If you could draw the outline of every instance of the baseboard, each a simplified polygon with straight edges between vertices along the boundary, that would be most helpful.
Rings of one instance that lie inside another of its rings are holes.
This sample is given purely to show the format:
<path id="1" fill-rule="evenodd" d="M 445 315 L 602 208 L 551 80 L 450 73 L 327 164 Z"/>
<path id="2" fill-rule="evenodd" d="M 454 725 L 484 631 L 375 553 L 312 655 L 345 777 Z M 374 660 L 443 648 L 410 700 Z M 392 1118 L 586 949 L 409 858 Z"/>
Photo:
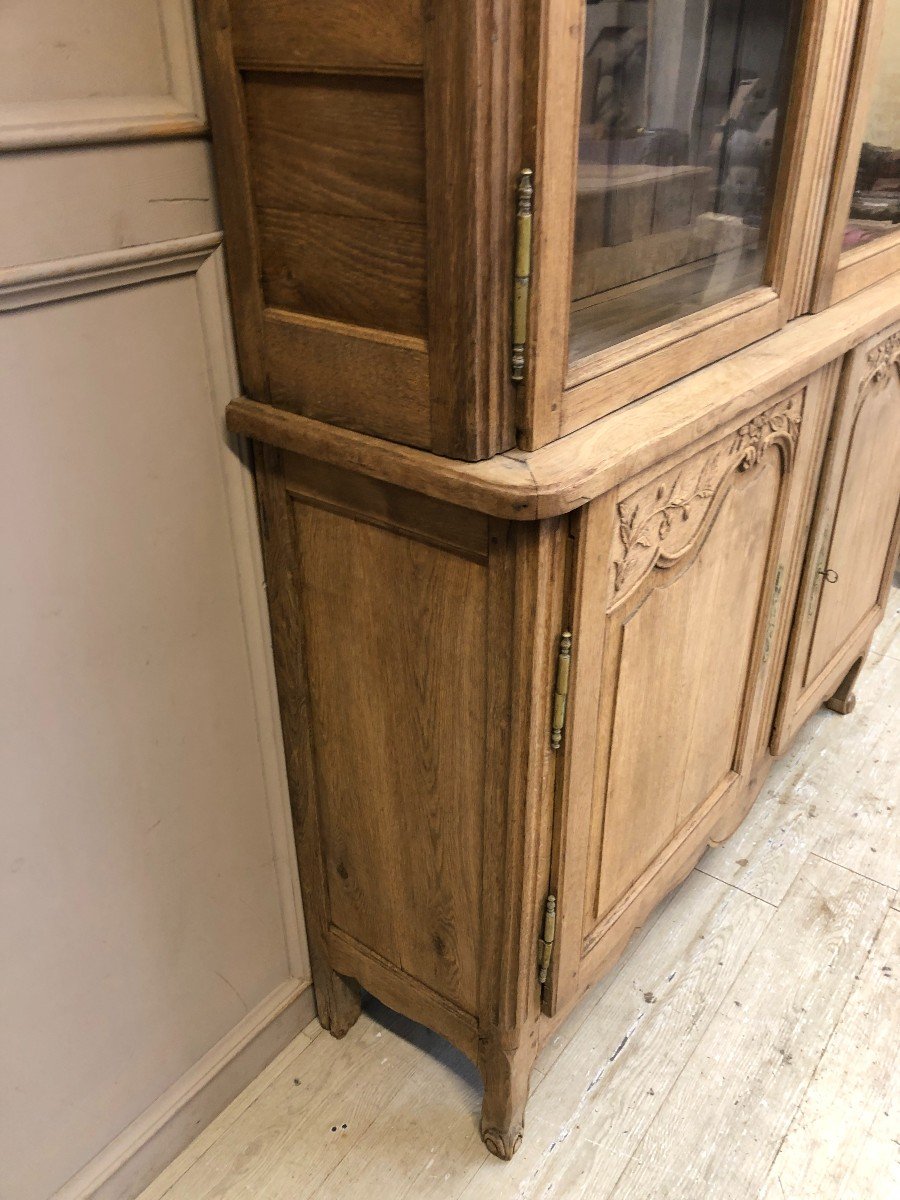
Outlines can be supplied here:
<path id="1" fill-rule="evenodd" d="M 291 979 L 275 990 L 152 1105 L 58 1191 L 52 1200 L 132 1200 L 158 1175 L 315 1016 L 311 983 Z"/>

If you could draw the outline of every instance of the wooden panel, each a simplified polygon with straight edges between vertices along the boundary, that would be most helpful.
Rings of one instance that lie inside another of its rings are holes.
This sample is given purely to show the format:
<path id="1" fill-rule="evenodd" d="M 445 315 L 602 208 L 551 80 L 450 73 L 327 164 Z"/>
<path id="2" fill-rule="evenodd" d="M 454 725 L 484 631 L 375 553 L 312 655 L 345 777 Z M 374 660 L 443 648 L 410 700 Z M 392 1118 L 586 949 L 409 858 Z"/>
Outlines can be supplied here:
<path id="1" fill-rule="evenodd" d="M 264 299 L 269 305 L 374 328 L 422 336 L 426 330 L 424 134 L 421 84 L 417 81 L 252 73 L 245 75 L 244 88 L 250 143 L 251 175 L 260 245 Z"/>
<path id="2" fill-rule="evenodd" d="M 316 769 L 317 806 L 331 923 L 365 947 L 468 1012 L 476 1012 L 476 969 L 481 900 L 481 861 L 486 703 L 485 680 L 487 569 L 454 552 L 294 500 L 292 511 Z"/>
<path id="3" fill-rule="evenodd" d="M 381 220 L 425 223 L 423 114 L 421 84 L 416 81 L 249 73 L 243 76 L 255 202 L 262 208 L 315 211 Z"/>
<path id="4" fill-rule="evenodd" d="M 421 0 L 393 0 L 377 5 L 361 0 L 230 0 L 236 52 L 239 62 L 298 66 L 340 67 L 365 70 L 420 66 L 422 62 L 423 17 Z"/>
<path id="5" fill-rule="evenodd" d="M 425 231 L 423 226 L 308 212 L 262 209 L 257 212 L 261 251 L 263 292 L 268 305 L 402 333 L 425 335 L 427 315 L 425 268 Z"/>
<path id="6" fill-rule="evenodd" d="M 762 469 L 742 477 L 728 495 L 698 556 L 673 579 L 662 574 L 623 623 L 616 684 L 616 707 L 611 736 L 594 918 L 598 920 L 637 878 L 695 809 L 731 782 L 732 772 L 740 769 L 737 740 L 743 714 L 750 653 L 770 546 L 781 472 L 777 453 L 772 453 Z"/>
<path id="7" fill-rule="evenodd" d="M 269 309 L 264 320 L 271 401 L 321 421 L 337 423 L 372 435 L 427 448 L 430 440 L 430 414 L 423 400 L 427 393 L 427 358 L 424 344 L 419 339 L 386 333 L 381 335 L 350 325 Z"/>
<path id="8" fill-rule="evenodd" d="M 818 705 L 830 698 L 865 651 L 883 612 L 900 531 L 900 329 L 869 340 L 849 355 L 845 362 L 821 478 L 772 739 L 773 753 L 783 753 L 801 724 Z"/>

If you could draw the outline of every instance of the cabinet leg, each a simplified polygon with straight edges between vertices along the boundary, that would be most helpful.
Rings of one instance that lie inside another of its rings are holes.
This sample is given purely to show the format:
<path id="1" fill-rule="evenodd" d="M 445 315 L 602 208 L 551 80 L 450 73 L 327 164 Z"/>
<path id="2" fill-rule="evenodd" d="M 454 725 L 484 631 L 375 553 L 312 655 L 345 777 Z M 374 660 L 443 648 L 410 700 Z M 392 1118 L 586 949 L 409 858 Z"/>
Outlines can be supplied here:
<path id="1" fill-rule="evenodd" d="M 524 1112 L 528 1097 L 530 1080 L 535 1054 L 532 1046 L 503 1047 L 498 1039 L 483 1042 L 480 1068 L 484 1083 L 484 1094 L 481 1118 L 481 1136 L 488 1150 L 497 1157 L 506 1160 L 511 1159 L 521 1144 L 524 1125 Z"/>
<path id="2" fill-rule="evenodd" d="M 856 696 L 853 690 L 866 658 L 865 652 L 852 666 L 831 698 L 825 701 L 825 707 L 841 715 L 848 715 L 853 712 L 856 706 Z"/>
<path id="3" fill-rule="evenodd" d="M 313 981 L 317 1015 L 322 1026 L 336 1038 L 343 1038 L 356 1022 L 361 1012 L 361 987 L 355 980 L 341 975 L 324 965 L 313 968 Z"/>

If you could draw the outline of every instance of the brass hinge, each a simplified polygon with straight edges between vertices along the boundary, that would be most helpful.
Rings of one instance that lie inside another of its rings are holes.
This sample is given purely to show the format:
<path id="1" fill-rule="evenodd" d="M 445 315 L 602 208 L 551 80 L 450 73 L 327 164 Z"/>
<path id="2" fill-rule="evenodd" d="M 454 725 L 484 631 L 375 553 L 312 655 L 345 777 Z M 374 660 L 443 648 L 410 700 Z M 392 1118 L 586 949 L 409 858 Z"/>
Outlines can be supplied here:
<path id="1" fill-rule="evenodd" d="M 514 382 L 521 382 L 524 378 L 530 284 L 531 278 L 533 201 L 534 194 L 533 172 L 529 167 L 520 171 L 516 193 L 516 211 L 512 337 L 511 366 L 511 377 Z"/>
<path id="2" fill-rule="evenodd" d="M 551 748 L 556 750 L 560 747 L 565 726 L 572 646 L 572 633 L 568 631 L 561 635 L 558 655 L 551 732 Z"/>
<path id="3" fill-rule="evenodd" d="M 545 904 L 542 935 L 538 942 L 538 958 L 539 980 L 541 985 L 546 983 L 551 963 L 556 929 L 556 897 L 552 894 L 547 897 Z"/>
<path id="4" fill-rule="evenodd" d="M 776 575 L 765 638 L 763 658 L 763 665 L 768 661 L 770 654 L 776 626 L 778 613 L 783 586 L 784 568 L 783 564 L 779 564 Z"/>

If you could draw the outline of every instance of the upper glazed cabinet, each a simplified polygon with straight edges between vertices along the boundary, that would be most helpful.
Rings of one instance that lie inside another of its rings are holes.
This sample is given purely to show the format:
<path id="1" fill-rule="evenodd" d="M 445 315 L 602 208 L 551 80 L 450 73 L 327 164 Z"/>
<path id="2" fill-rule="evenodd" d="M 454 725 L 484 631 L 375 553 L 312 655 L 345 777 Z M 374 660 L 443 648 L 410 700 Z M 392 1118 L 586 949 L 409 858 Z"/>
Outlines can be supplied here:
<path id="1" fill-rule="evenodd" d="M 365 0 L 197 0 L 243 381 L 249 396 L 314 419 L 458 458 L 477 460 L 511 448 L 534 449 L 768 334 L 809 307 L 848 79 L 861 73 L 853 42 L 861 0 Z"/>
<path id="2" fill-rule="evenodd" d="M 818 310 L 900 270 L 900 0 L 863 0 L 859 12 L 858 32 L 831 199 L 816 284 L 814 307 Z"/>

